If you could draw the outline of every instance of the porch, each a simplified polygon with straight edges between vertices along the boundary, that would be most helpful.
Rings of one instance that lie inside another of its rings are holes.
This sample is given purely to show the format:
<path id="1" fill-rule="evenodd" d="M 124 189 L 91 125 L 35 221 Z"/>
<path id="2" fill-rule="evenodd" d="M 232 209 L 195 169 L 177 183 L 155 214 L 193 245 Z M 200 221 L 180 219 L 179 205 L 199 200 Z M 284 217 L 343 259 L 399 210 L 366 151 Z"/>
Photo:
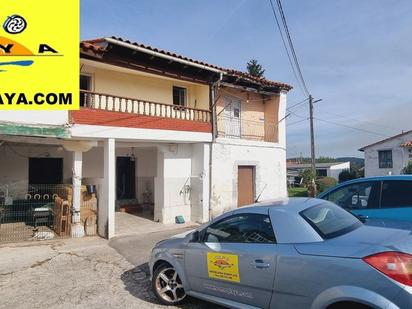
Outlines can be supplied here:
<path id="1" fill-rule="evenodd" d="M 121 139 L 89 140 L 63 140 L 52 138 L 20 137 L 16 136 L 0 136 L 2 143 L 0 150 L 2 157 L 0 164 L 0 208 L 8 210 L 8 216 L 0 215 L 0 242 L 13 241 L 33 240 L 37 238 L 78 237 L 89 235 L 90 225 L 94 224 L 95 234 L 108 238 L 115 236 L 117 232 L 123 234 L 163 224 L 176 227 L 175 222 L 177 217 L 187 222 L 204 222 L 208 220 L 209 202 L 208 177 L 209 155 L 209 143 L 167 143 L 139 142 Z M 55 204 L 58 197 L 68 202 L 65 215 L 68 229 L 62 234 L 56 230 L 56 218 L 62 216 L 57 213 Z M 93 211 L 94 219 L 90 222 L 86 219 L 92 215 L 85 210 Z M 155 225 L 145 225 L 144 222 L 150 222 Z M 79 222 L 80 228 L 73 228 Z"/>

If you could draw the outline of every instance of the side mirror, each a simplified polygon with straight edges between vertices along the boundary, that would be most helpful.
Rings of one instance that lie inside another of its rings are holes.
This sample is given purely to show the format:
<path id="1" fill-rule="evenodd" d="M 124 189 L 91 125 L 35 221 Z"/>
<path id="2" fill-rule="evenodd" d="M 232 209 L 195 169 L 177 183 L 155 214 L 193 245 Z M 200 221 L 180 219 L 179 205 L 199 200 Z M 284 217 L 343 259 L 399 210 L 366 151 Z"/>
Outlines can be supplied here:
<path id="1" fill-rule="evenodd" d="M 367 215 L 356 215 L 356 216 L 362 223 L 366 223 L 369 218 Z"/>
<path id="2" fill-rule="evenodd" d="M 191 237 L 190 242 L 199 242 L 200 238 L 200 236 L 199 231 L 195 231 L 191 233 Z"/>

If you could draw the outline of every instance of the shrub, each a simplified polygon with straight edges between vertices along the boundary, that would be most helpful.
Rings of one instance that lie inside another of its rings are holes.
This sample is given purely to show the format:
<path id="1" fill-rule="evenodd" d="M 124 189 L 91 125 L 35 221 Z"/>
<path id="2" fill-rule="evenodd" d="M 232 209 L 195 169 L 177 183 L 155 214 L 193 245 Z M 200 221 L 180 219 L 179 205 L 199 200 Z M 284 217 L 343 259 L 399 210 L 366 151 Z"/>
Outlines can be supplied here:
<path id="1" fill-rule="evenodd" d="M 303 179 L 303 184 L 306 186 L 310 184 L 315 177 L 314 174 L 311 169 L 305 169 L 304 171 L 300 173 L 300 177 L 304 178 Z"/>
<path id="2" fill-rule="evenodd" d="M 337 184 L 337 180 L 335 178 L 329 177 L 318 177 L 320 178 L 316 179 L 316 183 L 317 189 L 319 193 L 325 191 L 325 190 L 334 186 Z"/>
<path id="3" fill-rule="evenodd" d="M 338 179 L 339 177 L 339 183 L 341 183 L 350 180 L 358 178 L 358 175 L 356 171 L 355 170 L 351 170 L 347 169 L 345 170 L 344 170 L 340 173 Z"/>
<path id="4" fill-rule="evenodd" d="M 412 160 L 410 160 L 407 165 L 402 171 L 402 174 L 410 174 L 408 175 L 412 174 Z"/>

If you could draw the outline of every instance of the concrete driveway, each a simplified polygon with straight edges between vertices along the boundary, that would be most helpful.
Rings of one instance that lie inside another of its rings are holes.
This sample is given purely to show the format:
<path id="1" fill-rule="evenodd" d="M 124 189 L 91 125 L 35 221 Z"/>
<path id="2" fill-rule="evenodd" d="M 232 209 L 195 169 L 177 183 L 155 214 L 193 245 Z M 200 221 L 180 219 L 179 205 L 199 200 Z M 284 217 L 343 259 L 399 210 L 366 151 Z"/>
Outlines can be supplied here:
<path id="1" fill-rule="evenodd" d="M 147 263 L 151 247 L 159 240 L 184 231 L 191 227 L 180 228 L 135 235 L 131 235 L 114 238 L 109 242 L 103 239 L 96 238 L 71 239 L 56 241 L 14 245 L 0 246 L 0 287 L 1 295 L 0 308 L 133 308 L 165 308 L 159 304 L 151 291 Z M 217 306 L 197 300 L 191 299 L 179 308 L 217 308 Z"/>

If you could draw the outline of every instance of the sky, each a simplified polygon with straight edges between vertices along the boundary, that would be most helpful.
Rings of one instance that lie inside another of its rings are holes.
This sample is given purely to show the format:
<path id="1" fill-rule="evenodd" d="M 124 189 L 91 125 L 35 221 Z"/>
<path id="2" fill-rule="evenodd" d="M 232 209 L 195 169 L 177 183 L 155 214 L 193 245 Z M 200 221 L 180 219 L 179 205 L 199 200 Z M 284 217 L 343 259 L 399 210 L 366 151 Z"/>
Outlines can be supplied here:
<path id="1" fill-rule="evenodd" d="M 412 1 L 406 0 L 282 0 L 283 7 L 296 52 L 307 87 L 314 98 L 323 100 L 315 104 L 315 135 L 316 155 L 337 157 L 348 156 L 364 157 L 362 153 L 357 150 L 361 147 L 412 128 Z M 295 87 L 288 95 L 288 107 L 306 99 L 293 74 L 271 11 L 269 0 L 81 0 L 81 40 L 114 35 L 177 53 L 223 67 L 245 70 L 247 61 L 253 58 L 258 60 L 265 69 L 265 78 L 290 84 Z M 287 119 L 287 156 L 310 156 L 309 107 L 306 103 L 293 108 L 292 113 Z"/>

